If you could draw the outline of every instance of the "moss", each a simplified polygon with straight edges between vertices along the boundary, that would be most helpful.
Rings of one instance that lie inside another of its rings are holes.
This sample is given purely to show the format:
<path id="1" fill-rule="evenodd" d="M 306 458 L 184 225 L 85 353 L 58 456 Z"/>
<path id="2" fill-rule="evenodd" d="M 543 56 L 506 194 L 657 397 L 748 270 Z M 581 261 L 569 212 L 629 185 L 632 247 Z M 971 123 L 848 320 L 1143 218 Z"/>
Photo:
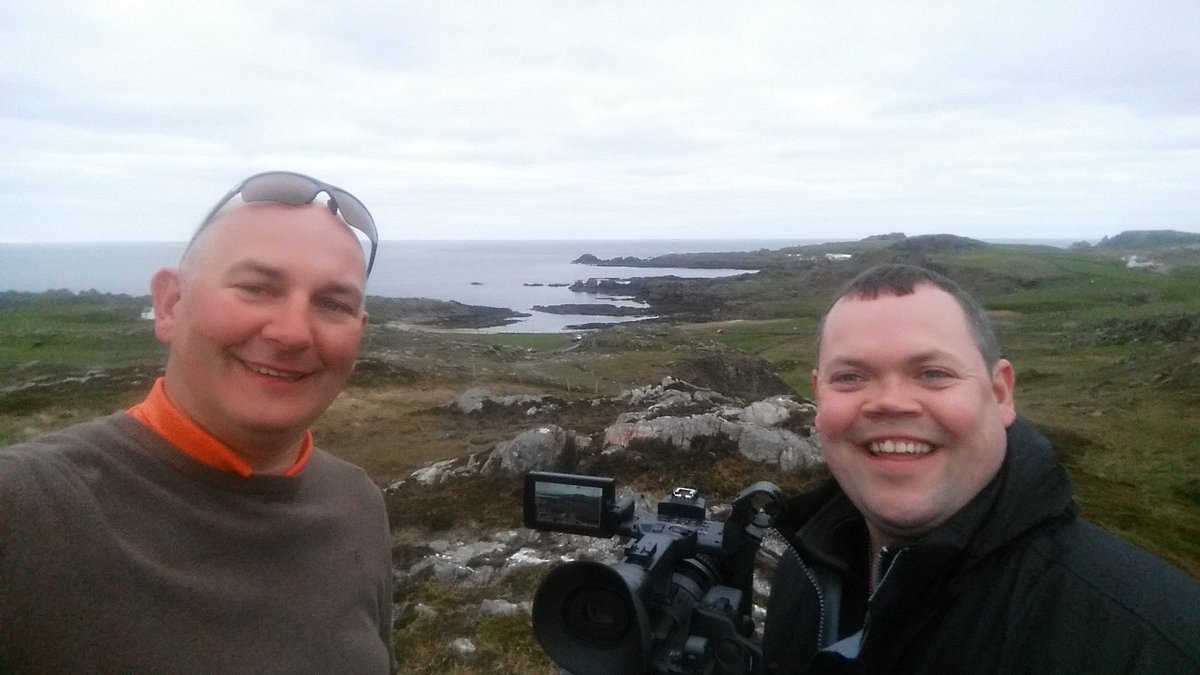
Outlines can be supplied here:
<path id="1" fill-rule="evenodd" d="M 385 496 L 389 517 L 394 526 L 410 526 L 432 531 L 448 530 L 460 525 L 470 524 L 488 529 L 508 529 L 520 527 L 522 522 L 522 485 L 519 481 L 505 477 L 468 476 L 455 479 L 441 485 L 427 486 L 410 483 Z"/>

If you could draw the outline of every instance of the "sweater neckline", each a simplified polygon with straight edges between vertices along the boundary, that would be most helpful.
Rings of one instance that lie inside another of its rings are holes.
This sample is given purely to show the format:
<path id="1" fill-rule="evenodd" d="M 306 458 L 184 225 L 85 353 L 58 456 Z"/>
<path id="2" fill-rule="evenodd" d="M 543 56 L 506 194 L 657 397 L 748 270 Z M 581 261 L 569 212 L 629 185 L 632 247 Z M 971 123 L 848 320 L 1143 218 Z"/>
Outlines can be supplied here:
<path id="1" fill-rule="evenodd" d="M 296 476 L 257 474 L 246 476 L 218 468 L 195 458 L 128 413 L 118 413 L 109 418 L 116 427 L 130 436 L 134 442 L 130 444 L 139 460 L 154 464 L 183 475 L 199 484 L 222 491 L 243 494 L 256 494 L 266 497 L 282 498 L 294 494 L 305 482 L 308 470 Z"/>
<path id="2" fill-rule="evenodd" d="M 165 390 L 165 380 L 160 376 L 143 402 L 130 408 L 127 412 L 190 457 L 213 468 L 232 473 L 245 478 L 255 474 L 253 468 L 236 451 L 201 427 L 171 401 Z M 306 431 L 295 462 L 283 475 L 289 477 L 296 476 L 303 472 L 313 448 L 312 432 Z"/>

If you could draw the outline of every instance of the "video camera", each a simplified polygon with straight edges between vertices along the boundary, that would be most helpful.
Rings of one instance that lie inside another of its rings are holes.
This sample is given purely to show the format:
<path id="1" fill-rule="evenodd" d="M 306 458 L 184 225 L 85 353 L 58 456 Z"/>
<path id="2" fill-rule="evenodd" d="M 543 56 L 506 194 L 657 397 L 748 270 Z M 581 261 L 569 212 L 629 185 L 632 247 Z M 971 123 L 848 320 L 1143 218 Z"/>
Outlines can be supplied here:
<path id="1" fill-rule="evenodd" d="M 529 528 L 607 538 L 618 535 L 628 542 L 623 560 L 612 565 L 580 560 L 557 566 L 548 573 L 535 594 L 532 615 L 534 634 L 549 657 L 572 675 L 624 675 L 647 673 L 738 675 L 763 672 L 761 649 L 753 642 L 752 589 L 754 560 L 763 536 L 783 508 L 783 494 L 774 483 L 758 482 L 743 490 L 733 501 L 731 513 L 724 523 L 708 520 L 703 497 L 693 488 L 678 487 L 658 503 L 657 514 L 635 511 L 631 496 L 616 500 L 614 478 L 542 472 L 527 473 L 524 488 L 524 525 Z"/>

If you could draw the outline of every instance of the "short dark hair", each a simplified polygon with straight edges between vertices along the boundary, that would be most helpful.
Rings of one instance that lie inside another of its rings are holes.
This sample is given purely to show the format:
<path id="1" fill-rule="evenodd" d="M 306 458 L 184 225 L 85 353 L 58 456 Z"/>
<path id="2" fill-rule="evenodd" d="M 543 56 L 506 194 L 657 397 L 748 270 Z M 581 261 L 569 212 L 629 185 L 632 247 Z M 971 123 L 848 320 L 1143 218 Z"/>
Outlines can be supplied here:
<path id="1" fill-rule="evenodd" d="M 888 263 L 871 267 L 854 278 L 839 292 L 822 317 L 817 330 L 817 350 L 819 355 L 826 320 L 834 305 L 843 298 L 872 300 L 884 293 L 902 296 L 913 293 L 915 288 L 923 284 L 929 284 L 950 294 L 962 309 L 970 327 L 977 346 L 989 371 L 1001 359 L 1000 346 L 990 319 L 981 305 L 967 292 L 955 282 L 941 274 L 929 269 L 909 264 Z"/>

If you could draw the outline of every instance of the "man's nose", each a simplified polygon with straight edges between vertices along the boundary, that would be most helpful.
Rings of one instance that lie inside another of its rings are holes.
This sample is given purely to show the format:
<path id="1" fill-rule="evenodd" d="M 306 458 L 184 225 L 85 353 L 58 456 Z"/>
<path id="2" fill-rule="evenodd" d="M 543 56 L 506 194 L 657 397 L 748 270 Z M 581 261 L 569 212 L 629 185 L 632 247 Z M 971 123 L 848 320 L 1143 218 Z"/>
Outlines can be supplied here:
<path id="1" fill-rule="evenodd" d="M 263 327 L 261 332 L 264 338 L 275 342 L 289 349 L 302 348 L 311 345 L 313 336 L 312 317 L 308 304 L 299 300 L 289 299 L 276 305 L 268 321 Z"/>
<path id="2" fill-rule="evenodd" d="M 867 398 L 863 406 L 863 411 L 870 414 L 914 414 L 920 411 L 920 404 L 918 399 L 915 395 L 913 384 L 901 376 L 886 376 L 878 379 L 869 390 Z"/>

